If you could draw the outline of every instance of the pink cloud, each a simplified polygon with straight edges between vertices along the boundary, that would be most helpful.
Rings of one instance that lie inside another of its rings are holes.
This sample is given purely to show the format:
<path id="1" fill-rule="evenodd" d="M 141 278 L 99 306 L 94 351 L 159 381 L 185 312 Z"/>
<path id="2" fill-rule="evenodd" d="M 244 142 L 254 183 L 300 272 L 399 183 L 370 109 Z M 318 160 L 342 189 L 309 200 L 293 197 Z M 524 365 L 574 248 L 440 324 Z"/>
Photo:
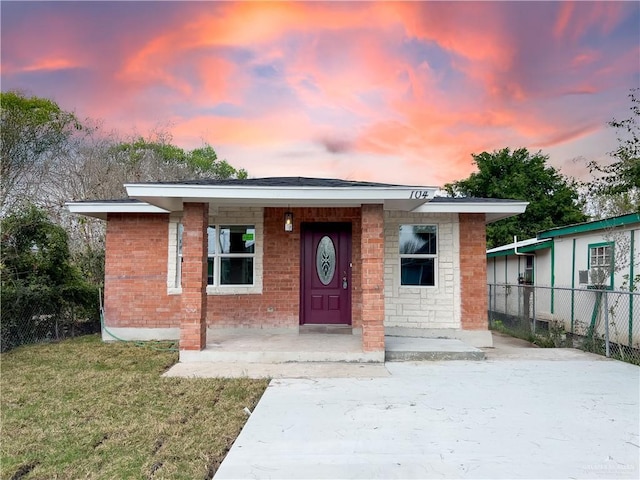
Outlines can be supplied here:
<path id="1" fill-rule="evenodd" d="M 638 78 L 639 47 L 614 49 L 612 45 L 581 41 L 590 36 L 602 41 L 623 22 L 628 6 L 608 3 L 452 2 L 394 3 L 269 2 L 157 4 L 168 10 L 146 23 L 130 17 L 130 24 L 140 23 L 140 29 L 113 28 L 97 41 L 92 30 L 117 25 L 119 18 L 88 19 L 91 3 L 60 13 L 54 3 L 46 6 L 50 15 L 34 17 L 2 41 L 11 45 L 11 55 L 3 57 L 3 79 L 31 75 L 44 83 L 48 73 L 72 69 L 89 71 L 90 83 L 46 86 L 91 114 L 127 130 L 133 124 L 140 130 L 152 128 L 160 121 L 169 125 L 177 143 L 192 148 L 205 140 L 224 150 L 238 152 L 250 163 L 246 148 L 255 148 L 255 170 L 279 171 L 278 161 L 290 166 L 287 155 L 303 144 L 309 169 L 320 171 L 333 168 L 342 175 L 381 175 L 410 180 L 414 174 L 443 183 L 469 174 L 472 168 L 470 154 L 508 146 L 559 146 L 582 140 L 605 122 L 612 107 L 594 102 L 603 92 L 622 91 L 628 78 Z M 270 151 L 266 167 L 260 158 L 262 151 Z M 357 162 L 376 162 L 376 167 L 362 166 Z M 112 4 L 127 13 L 126 4 Z M 146 12 L 149 4 L 135 4 Z"/>

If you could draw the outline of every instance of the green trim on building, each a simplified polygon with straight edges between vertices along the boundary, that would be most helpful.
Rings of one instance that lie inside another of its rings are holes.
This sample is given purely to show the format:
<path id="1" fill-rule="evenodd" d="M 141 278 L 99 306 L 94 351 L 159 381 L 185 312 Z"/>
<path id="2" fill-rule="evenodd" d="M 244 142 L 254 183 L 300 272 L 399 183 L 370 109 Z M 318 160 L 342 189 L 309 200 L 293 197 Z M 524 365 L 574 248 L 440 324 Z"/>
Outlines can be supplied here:
<path id="1" fill-rule="evenodd" d="M 635 274 L 634 269 L 635 231 L 631 229 L 630 234 L 630 256 L 629 279 L 629 291 L 633 292 L 635 288 L 634 276 Z M 633 345 L 632 341 L 633 333 L 633 323 L 634 295 L 629 295 L 629 312 L 628 335 L 628 345 L 631 346 Z"/>
<path id="2" fill-rule="evenodd" d="M 572 242 L 572 274 L 571 289 L 572 287 L 571 294 L 571 314 L 570 325 L 571 329 L 570 331 L 573 335 L 574 331 L 575 303 L 575 277 L 576 255 L 576 239 L 574 238 Z"/>
<path id="3" fill-rule="evenodd" d="M 551 244 L 551 284 L 550 307 L 550 313 L 554 315 L 554 309 L 555 277 L 555 244 L 553 241 Z"/>
<path id="4" fill-rule="evenodd" d="M 636 223 L 640 223 L 640 213 L 634 213 L 601 220 L 576 224 L 563 227 L 559 227 L 541 232 L 537 236 L 538 239 L 543 239 L 588 232 L 633 224 Z"/>

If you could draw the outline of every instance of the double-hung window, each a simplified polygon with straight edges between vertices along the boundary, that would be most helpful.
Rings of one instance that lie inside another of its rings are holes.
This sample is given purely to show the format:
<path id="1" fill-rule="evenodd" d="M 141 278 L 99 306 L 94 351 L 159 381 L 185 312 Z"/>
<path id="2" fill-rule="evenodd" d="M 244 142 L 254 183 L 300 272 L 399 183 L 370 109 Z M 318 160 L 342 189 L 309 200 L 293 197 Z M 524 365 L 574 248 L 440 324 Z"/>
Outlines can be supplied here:
<path id="1" fill-rule="evenodd" d="M 435 286 L 437 275 L 437 227 L 434 225 L 412 225 L 404 224 L 400 226 L 399 234 L 400 282 L 401 286 Z"/>
<path id="2" fill-rule="evenodd" d="M 207 230 L 208 236 L 208 269 L 207 284 L 215 286 L 254 286 L 256 225 L 210 225 Z"/>

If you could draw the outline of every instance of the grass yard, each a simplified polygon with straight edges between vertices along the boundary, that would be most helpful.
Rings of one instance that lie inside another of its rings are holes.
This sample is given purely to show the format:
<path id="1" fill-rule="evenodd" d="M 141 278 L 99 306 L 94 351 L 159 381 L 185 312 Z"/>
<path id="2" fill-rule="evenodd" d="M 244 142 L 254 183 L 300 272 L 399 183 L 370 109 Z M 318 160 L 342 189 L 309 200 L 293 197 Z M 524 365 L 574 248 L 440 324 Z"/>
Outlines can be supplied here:
<path id="1" fill-rule="evenodd" d="M 0 475 L 2 479 L 88 478 L 92 479 L 138 478 L 204 479 L 212 477 L 247 419 L 244 408 L 253 409 L 267 386 L 267 380 L 235 379 L 197 379 L 163 378 L 160 374 L 177 361 L 177 353 L 127 344 L 105 344 L 96 336 L 87 336 L 58 343 L 21 347 L 0 356 L 1 435 L 0 452 Z"/>

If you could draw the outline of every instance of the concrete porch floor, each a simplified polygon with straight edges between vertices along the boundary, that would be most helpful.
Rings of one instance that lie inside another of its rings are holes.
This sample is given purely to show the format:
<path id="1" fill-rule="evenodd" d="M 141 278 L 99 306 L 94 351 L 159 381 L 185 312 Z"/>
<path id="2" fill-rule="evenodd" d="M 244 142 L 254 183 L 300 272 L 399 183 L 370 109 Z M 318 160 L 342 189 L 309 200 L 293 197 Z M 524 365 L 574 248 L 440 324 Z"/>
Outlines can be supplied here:
<path id="1" fill-rule="evenodd" d="M 231 377 L 244 376 L 254 378 L 349 377 L 381 377 L 390 375 L 384 366 L 384 361 L 451 360 L 483 360 L 486 354 L 480 349 L 467 345 L 460 340 L 389 336 L 385 337 L 386 352 L 363 352 L 361 335 L 316 333 L 294 334 L 290 333 L 280 334 L 254 332 L 220 333 L 211 336 L 206 348 L 201 351 L 180 351 L 180 362 L 172 367 L 165 375 L 191 377 Z"/>

